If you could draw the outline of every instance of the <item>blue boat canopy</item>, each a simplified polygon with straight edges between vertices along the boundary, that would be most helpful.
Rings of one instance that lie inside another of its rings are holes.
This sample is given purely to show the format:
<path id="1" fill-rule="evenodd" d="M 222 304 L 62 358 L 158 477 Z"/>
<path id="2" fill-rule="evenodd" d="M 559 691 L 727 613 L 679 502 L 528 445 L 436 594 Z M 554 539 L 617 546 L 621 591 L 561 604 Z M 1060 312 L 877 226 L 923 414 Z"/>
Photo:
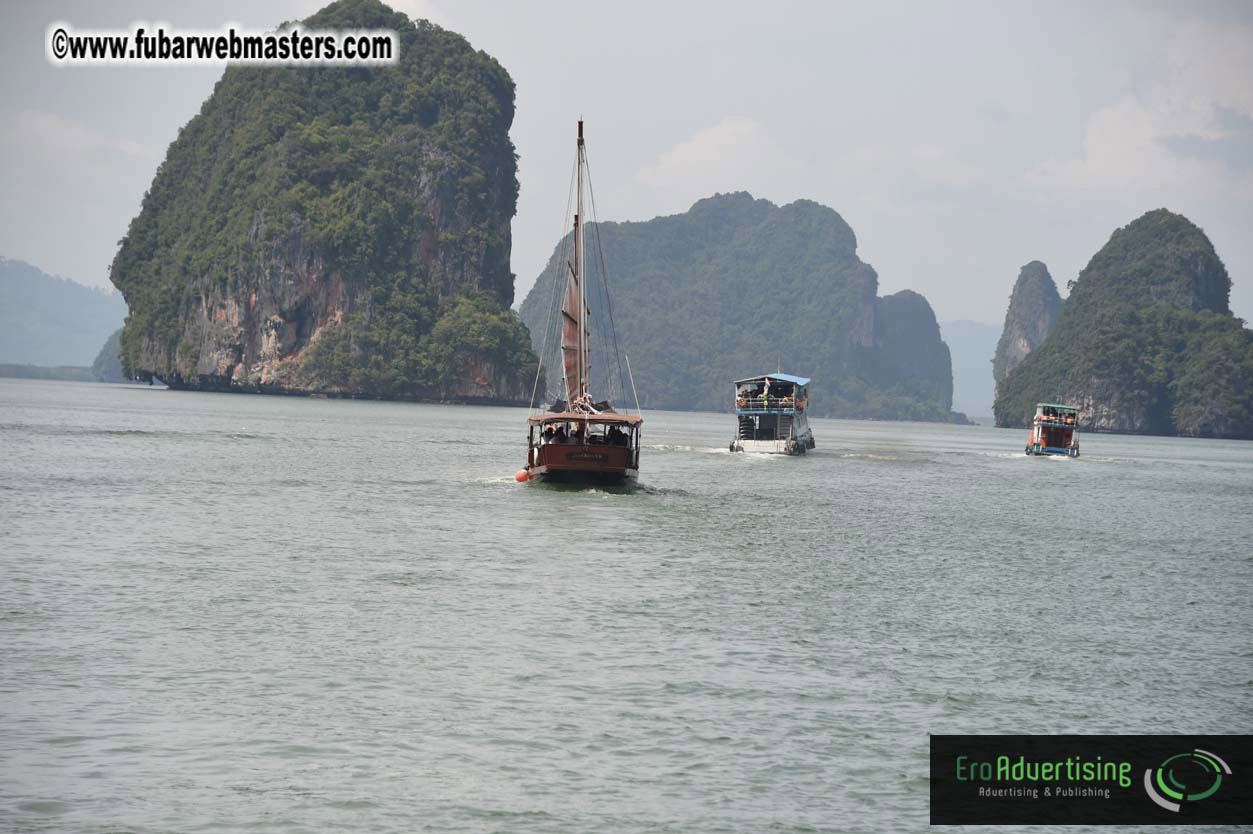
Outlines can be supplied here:
<path id="1" fill-rule="evenodd" d="M 806 386 L 810 383 L 810 379 L 782 373 L 772 373 L 744 379 L 736 380 L 734 384 L 738 385 L 746 383 L 757 382 L 761 381 L 767 378 L 789 382 L 799 386 Z"/>

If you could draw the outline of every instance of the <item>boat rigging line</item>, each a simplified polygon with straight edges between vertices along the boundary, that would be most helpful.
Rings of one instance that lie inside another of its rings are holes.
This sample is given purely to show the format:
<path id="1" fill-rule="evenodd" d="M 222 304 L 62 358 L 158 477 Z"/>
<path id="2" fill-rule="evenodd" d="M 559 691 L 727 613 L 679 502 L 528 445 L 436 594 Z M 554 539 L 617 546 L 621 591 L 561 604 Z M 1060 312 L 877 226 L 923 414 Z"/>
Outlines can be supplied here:
<path id="1" fill-rule="evenodd" d="M 548 309 L 546 321 L 537 358 L 537 370 L 529 410 L 536 411 L 536 396 L 538 388 L 538 382 L 543 371 L 545 355 L 547 351 L 553 316 L 560 297 L 559 289 L 562 285 L 561 281 L 556 281 Z M 567 192 L 567 203 L 559 235 L 560 247 L 558 264 L 564 264 L 567 260 L 566 256 L 569 243 L 565 230 L 569 223 L 571 204 L 573 200 L 574 183 L 578 162 L 577 156 L 575 162 L 571 169 Z M 562 272 L 559 265 L 558 272 Z M 547 390 L 544 397 L 547 398 Z"/>
<path id="2" fill-rule="evenodd" d="M 622 353 L 619 347 L 616 332 L 616 326 L 614 322 L 611 294 L 609 288 L 609 276 L 604 255 L 604 250 L 600 234 L 600 223 L 598 215 L 589 163 L 584 152 L 584 163 L 587 170 L 588 188 L 592 213 L 593 229 L 600 266 L 601 284 L 606 302 L 606 309 L 609 319 L 609 329 L 613 339 L 615 361 L 618 371 L 620 389 L 625 406 L 625 382 L 622 371 Z M 638 404 L 638 397 L 636 397 L 637 412 L 639 411 Z M 632 389 L 634 384 L 632 377 Z"/>

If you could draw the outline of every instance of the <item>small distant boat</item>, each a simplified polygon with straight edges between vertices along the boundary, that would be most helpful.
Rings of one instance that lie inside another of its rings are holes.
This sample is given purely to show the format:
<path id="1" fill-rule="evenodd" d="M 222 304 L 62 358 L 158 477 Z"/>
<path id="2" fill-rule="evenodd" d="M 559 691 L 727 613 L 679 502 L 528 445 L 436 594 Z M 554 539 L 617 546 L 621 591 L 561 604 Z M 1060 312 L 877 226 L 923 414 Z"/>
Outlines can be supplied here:
<path id="1" fill-rule="evenodd" d="M 730 445 L 730 451 L 754 452 L 801 455 L 816 445 L 807 420 L 809 379 L 780 373 L 735 381 L 735 405 L 737 420 L 736 434 Z"/>
<path id="2" fill-rule="evenodd" d="M 1078 407 L 1052 403 L 1038 403 L 1025 450 L 1026 455 L 1063 455 L 1075 458 L 1079 457 Z"/>
<path id="3" fill-rule="evenodd" d="M 582 120 L 578 124 L 576 168 L 576 194 L 573 239 L 573 257 L 566 261 L 567 273 L 560 311 L 562 374 L 563 389 L 548 412 L 528 417 L 528 450 L 526 467 L 517 473 L 516 480 L 523 481 L 539 478 L 550 481 L 595 484 L 618 484 L 638 477 L 642 416 L 616 413 L 609 400 L 597 401 L 591 396 L 589 380 L 590 316 L 585 285 L 584 198 L 586 163 Z"/>

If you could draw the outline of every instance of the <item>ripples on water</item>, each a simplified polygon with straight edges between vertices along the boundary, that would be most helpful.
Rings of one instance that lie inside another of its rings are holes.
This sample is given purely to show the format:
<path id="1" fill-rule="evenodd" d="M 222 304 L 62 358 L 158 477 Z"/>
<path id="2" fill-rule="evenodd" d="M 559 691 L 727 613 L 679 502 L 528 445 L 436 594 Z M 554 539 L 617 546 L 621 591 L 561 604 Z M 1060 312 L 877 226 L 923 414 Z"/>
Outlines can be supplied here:
<path id="1" fill-rule="evenodd" d="M 818 450 L 800 459 L 727 453 L 729 416 L 649 413 L 640 489 L 569 490 L 513 482 L 524 455 L 523 411 L 177 393 L 130 387 L 0 380 L 0 830 L 168 830 L 626 832 L 922 830 L 927 822 L 927 733 L 973 732 L 1249 732 L 1252 701 L 1253 443 L 1086 435 L 1080 461 L 1022 457 L 1023 431 L 815 420 Z"/>

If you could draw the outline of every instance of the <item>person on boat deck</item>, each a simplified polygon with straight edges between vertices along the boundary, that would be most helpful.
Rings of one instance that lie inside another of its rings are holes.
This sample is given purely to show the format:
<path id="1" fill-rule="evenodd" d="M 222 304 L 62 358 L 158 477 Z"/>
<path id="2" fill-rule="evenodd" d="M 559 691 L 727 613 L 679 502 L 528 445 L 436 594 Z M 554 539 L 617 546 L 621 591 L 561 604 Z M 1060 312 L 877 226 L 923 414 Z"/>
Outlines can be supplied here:
<path id="1" fill-rule="evenodd" d="M 546 427 L 542 434 L 543 442 L 546 443 L 552 443 L 556 432 L 551 424 Z"/>
<path id="2" fill-rule="evenodd" d="M 567 433 L 566 424 L 563 423 L 559 425 L 554 434 L 554 442 L 559 443 L 565 443 L 567 440 Z"/>

